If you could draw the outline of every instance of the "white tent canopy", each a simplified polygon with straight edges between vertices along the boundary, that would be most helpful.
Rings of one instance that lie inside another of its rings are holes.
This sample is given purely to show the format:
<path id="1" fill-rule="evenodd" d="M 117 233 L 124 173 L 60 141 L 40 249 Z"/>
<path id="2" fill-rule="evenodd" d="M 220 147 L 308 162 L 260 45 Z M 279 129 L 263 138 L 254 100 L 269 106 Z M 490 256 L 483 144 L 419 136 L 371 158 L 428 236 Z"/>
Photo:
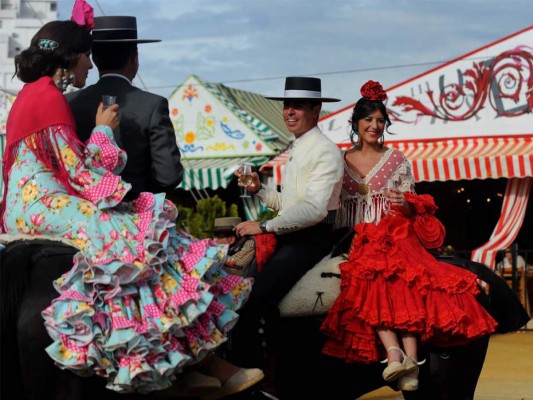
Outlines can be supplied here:
<path id="1" fill-rule="evenodd" d="M 225 188 L 233 176 L 233 171 L 242 163 L 249 163 L 255 165 L 262 165 L 286 148 L 289 142 L 281 117 L 281 105 L 256 94 L 229 88 L 223 85 L 206 83 L 196 76 L 192 75 L 169 96 L 170 116 L 176 132 L 176 138 L 182 154 L 182 161 L 185 171 L 183 182 L 180 187 L 186 189 Z"/>
<path id="2" fill-rule="evenodd" d="M 522 224 L 529 197 L 533 173 L 533 32 L 532 26 L 401 83 L 386 90 L 388 95 L 386 106 L 392 121 L 390 129 L 395 135 L 385 135 L 386 144 L 401 149 L 411 163 L 416 181 L 441 181 L 470 179 L 509 178 L 500 218 L 491 239 L 473 253 L 473 259 L 493 267 L 496 251 L 510 245 L 515 238 Z M 349 137 L 352 105 L 326 116 L 319 121 L 319 126 L 323 132 L 342 148 L 352 147 Z M 272 168 L 274 179 L 280 184 L 286 154 L 282 154 L 266 164 L 265 169 Z"/>
<path id="3" fill-rule="evenodd" d="M 388 98 L 386 105 L 392 121 L 390 130 L 396 135 L 386 135 L 386 143 L 401 149 L 412 162 L 415 178 L 420 181 L 526 177 L 533 177 L 533 117 L 531 113 L 533 106 L 533 26 L 523 30 L 392 87 L 387 90 Z M 341 145 L 349 145 L 349 131 L 352 105 L 329 115 L 322 119 L 319 124 L 323 132 L 335 142 Z"/>

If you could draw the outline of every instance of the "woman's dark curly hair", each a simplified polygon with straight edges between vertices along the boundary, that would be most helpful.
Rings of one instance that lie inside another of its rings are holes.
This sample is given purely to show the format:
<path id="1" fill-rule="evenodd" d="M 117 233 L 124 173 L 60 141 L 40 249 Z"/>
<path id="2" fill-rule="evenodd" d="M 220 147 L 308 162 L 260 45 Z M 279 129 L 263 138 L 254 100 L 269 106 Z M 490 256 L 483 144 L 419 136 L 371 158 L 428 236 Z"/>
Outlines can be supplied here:
<path id="1" fill-rule="evenodd" d="M 386 121 L 385 128 L 388 134 L 393 134 L 387 130 L 391 124 L 391 121 L 386 108 L 382 101 L 377 101 L 369 100 L 363 97 L 358 100 L 354 107 L 351 118 L 351 127 L 350 140 L 354 146 L 357 146 L 357 142 L 355 138 L 358 134 L 357 127 L 359 120 L 364 118 L 378 110 L 382 113 Z"/>
<path id="2" fill-rule="evenodd" d="M 75 22 L 69 20 L 67 21 L 53 21 L 46 24 L 35 34 L 31 41 L 30 46 L 15 57 L 15 76 L 25 83 L 33 82 L 44 76 L 52 76 L 58 68 L 70 69 L 76 65 L 80 54 L 90 52 L 92 44 L 92 37 L 89 31 Z M 58 47 L 52 50 L 48 49 L 42 50 L 37 43 L 41 39 L 51 40 L 58 43 Z"/>

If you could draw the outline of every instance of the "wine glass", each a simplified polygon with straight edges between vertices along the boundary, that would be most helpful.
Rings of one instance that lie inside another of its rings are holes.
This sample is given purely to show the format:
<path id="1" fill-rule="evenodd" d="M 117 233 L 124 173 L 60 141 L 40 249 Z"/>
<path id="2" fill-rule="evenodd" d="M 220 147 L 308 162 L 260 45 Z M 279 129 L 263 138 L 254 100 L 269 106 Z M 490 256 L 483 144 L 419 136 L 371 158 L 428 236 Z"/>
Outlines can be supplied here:
<path id="1" fill-rule="evenodd" d="M 385 183 L 384 195 L 386 198 L 386 206 L 384 212 L 385 214 L 389 215 L 393 215 L 395 212 L 394 207 L 391 203 L 390 198 L 397 189 L 397 185 L 395 180 L 390 179 Z"/>
<path id="2" fill-rule="evenodd" d="M 252 171 L 251 165 L 244 164 L 240 166 L 239 186 L 243 187 L 243 192 L 240 197 L 245 198 L 249 198 L 251 197 L 248 193 L 246 189 L 252 182 L 253 180 L 251 175 Z"/>
<path id="3" fill-rule="evenodd" d="M 117 96 L 107 95 L 102 95 L 103 109 L 104 111 L 112 105 L 115 104 L 117 100 Z"/>

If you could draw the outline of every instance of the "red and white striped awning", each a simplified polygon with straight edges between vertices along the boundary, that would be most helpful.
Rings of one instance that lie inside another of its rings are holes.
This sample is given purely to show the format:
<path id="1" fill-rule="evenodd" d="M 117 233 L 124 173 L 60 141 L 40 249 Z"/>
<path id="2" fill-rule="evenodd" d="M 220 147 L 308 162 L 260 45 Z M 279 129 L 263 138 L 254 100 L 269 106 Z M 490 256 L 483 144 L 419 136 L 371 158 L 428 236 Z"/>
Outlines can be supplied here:
<path id="1" fill-rule="evenodd" d="M 416 181 L 436 181 L 484 179 L 491 178 L 520 178 L 533 176 L 533 135 L 513 137 L 512 136 L 500 137 L 455 138 L 446 140 L 410 141 L 391 141 L 386 144 L 395 147 L 402 151 L 411 162 L 414 176 Z M 287 157 L 287 151 L 274 158 L 260 168 L 262 172 L 272 173 L 275 183 L 280 184 L 283 170 Z M 349 148 L 352 144 L 338 144 L 342 148 Z"/>
<path id="2" fill-rule="evenodd" d="M 532 178 L 524 179 L 508 179 L 502 206 L 500 217 L 492 234 L 488 242 L 472 251 L 471 260 L 487 265 L 491 269 L 495 269 L 495 261 L 497 252 L 508 247 L 513 243 L 521 228 L 525 217 L 531 189 L 533 182 Z"/>

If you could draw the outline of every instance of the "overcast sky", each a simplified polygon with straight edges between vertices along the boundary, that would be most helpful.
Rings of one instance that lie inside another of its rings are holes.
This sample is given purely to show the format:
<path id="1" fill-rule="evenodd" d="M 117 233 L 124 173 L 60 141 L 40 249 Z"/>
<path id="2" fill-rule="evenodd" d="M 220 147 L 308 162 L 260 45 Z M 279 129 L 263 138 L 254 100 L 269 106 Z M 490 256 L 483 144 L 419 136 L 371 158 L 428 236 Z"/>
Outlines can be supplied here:
<path id="1" fill-rule="evenodd" d="M 296 75 L 321 77 L 323 96 L 341 98 L 343 102 L 327 104 L 328 111 L 335 111 L 359 99 L 359 87 L 369 79 L 380 81 L 386 89 L 421 73 L 530 26 L 533 18 L 533 0 L 218 0 L 87 0 L 95 9 L 95 15 L 136 15 L 140 38 L 162 39 L 161 43 L 139 44 L 140 72 L 134 83 L 138 86 L 167 97 L 192 73 L 207 82 L 221 82 L 228 86 L 267 95 L 282 95 L 285 77 Z M 58 0 L 59 19 L 69 19 L 74 0 Z M 97 71 L 92 69 L 88 83 L 93 83 L 97 78 Z"/>

